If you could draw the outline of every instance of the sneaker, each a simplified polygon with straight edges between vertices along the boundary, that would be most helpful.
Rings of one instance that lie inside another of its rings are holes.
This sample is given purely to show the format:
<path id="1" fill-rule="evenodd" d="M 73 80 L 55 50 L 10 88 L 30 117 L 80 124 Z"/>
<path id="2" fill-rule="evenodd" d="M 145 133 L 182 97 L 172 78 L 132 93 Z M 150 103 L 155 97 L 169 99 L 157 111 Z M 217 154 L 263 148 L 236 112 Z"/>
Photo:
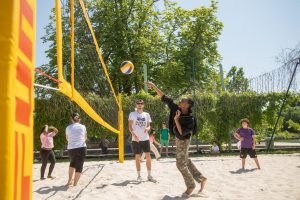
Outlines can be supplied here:
<path id="1" fill-rule="evenodd" d="M 141 176 L 138 176 L 137 178 L 137 182 L 140 182 L 138 183 L 142 182 L 142 180 Z"/>
<path id="2" fill-rule="evenodd" d="M 148 181 L 155 183 L 157 182 L 152 176 L 148 176 Z"/>

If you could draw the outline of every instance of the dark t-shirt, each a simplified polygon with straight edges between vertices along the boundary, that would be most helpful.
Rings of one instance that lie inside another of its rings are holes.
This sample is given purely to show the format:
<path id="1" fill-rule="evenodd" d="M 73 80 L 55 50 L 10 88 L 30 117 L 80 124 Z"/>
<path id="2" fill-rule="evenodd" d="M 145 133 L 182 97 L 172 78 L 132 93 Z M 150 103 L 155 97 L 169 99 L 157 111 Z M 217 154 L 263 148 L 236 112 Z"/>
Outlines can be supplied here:
<path id="1" fill-rule="evenodd" d="M 241 148 L 252 148 L 253 144 L 253 135 L 255 135 L 255 133 L 253 129 L 249 128 L 238 128 L 236 131 L 240 136 L 244 138 L 243 142 L 242 140 L 241 143 Z"/>
<path id="2" fill-rule="evenodd" d="M 180 115 L 179 122 L 181 125 L 183 133 L 182 135 L 180 134 L 179 133 L 175 124 L 174 118 L 176 114 L 176 111 L 180 109 L 177 104 L 174 103 L 172 99 L 164 95 L 162 98 L 162 101 L 166 104 L 167 104 L 170 109 L 169 119 L 168 123 L 169 125 L 169 129 L 171 134 L 175 135 L 175 137 L 181 140 L 188 139 L 192 136 L 191 135 L 196 133 L 197 125 L 195 117 L 193 116 L 191 112 L 185 115 L 183 114 Z"/>

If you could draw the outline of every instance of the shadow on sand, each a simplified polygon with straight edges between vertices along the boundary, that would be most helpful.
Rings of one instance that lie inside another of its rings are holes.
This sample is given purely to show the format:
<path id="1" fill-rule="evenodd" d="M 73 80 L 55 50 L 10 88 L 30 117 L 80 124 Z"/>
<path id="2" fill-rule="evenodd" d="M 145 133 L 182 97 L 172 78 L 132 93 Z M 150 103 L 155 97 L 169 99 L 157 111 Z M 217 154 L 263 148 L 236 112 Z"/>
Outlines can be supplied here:
<path id="1" fill-rule="evenodd" d="M 46 186 L 48 187 L 42 187 L 35 191 L 36 192 L 40 194 L 48 194 L 52 192 L 65 191 L 67 191 L 68 188 L 64 185 L 60 186 L 56 186 L 50 187 Z"/>
<path id="2" fill-rule="evenodd" d="M 214 161 L 218 161 L 216 159 L 206 160 L 196 159 L 198 160 L 192 160 L 192 162 L 205 162 Z M 163 159 L 158 162 L 160 163 L 176 163 L 176 160 L 163 160 Z"/>
<path id="3" fill-rule="evenodd" d="M 54 196 L 57 192 L 62 191 L 67 191 L 68 188 L 64 185 L 60 186 L 53 186 L 52 188 L 50 187 L 42 187 L 35 191 L 36 192 L 40 194 L 48 194 L 52 192 L 53 192 L 50 196 L 45 199 L 46 200 L 47 200 Z"/>
<path id="4" fill-rule="evenodd" d="M 239 174 L 252 172 L 257 170 L 259 170 L 255 168 L 251 169 L 241 169 L 243 168 L 239 169 L 235 171 L 228 171 L 232 174 Z"/>
<path id="5" fill-rule="evenodd" d="M 139 182 L 135 180 L 128 180 L 124 181 L 120 183 L 114 183 L 110 185 L 112 185 L 122 187 L 124 187 L 128 185 L 138 185 L 142 183 L 142 182 L 146 182 L 145 181 Z"/>
<path id="6" fill-rule="evenodd" d="M 184 200 L 188 198 L 184 198 L 179 196 L 174 196 L 174 197 L 167 195 L 166 195 L 160 200 Z"/>
<path id="7" fill-rule="evenodd" d="M 102 189 L 106 187 L 107 186 L 109 185 L 106 184 L 104 184 L 98 187 L 95 188 L 97 189 Z"/>

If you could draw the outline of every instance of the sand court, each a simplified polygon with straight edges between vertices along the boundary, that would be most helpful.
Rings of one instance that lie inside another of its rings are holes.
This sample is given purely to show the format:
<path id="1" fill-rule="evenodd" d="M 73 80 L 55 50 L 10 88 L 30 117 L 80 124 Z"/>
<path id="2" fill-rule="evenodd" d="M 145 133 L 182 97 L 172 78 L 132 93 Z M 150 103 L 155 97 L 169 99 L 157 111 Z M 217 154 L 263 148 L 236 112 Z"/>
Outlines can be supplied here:
<path id="1" fill-rule="evenodd" d="M 41 164 L 35 164 L 33 170 L 33 199 L 39 200 L 54 199 L 52 200 L 73 199 L 83 199 L 92 200 L 96 199 L 113 200 L 135 199 L 142 200 L 161 200 L 184 199 L 180 197 L 185 188 L 183 179 L 176 167 L 176 162 L 174 158 L 169 158 L 152 162 L 152 175 L 156 178 L 158 182 L 154 183 L 146 181 L 147 175 L 146 167 L 144 161 L 142 164 L 142 176 L 143 180 L 140 184 L 136 180 L 137 176 L 135 168 L 135 164 L 133 160 L 129 160 L 122 164 L 115 161 L 90 161 L 85 163 L 82 177 L 77 187 L 66 188 L 64 185 L 67 181 L 68 163 L 56 163 L 53 175 L 57 177 L 53 180 L 48 179 L 44 181 L 39 181 L 40 169 Z M 199 157 L 192 158 L 193 161 L 200 170 L 208 179 L 207 185 L 205 191 L 207 198 L 194 195 L 188 199 L 207 199 L 216 200 L 239 199 L 264 199 L 281 200 L 285 199 L 296 200 L 300 199 L 300 154 L 291 154 L 287 155 L 259 155 L 262 170 L 256 170 L 254 161 L 249 159 L 246 162 L 246 171 L 240 171 L 240 160 L 237 156 Z"/>

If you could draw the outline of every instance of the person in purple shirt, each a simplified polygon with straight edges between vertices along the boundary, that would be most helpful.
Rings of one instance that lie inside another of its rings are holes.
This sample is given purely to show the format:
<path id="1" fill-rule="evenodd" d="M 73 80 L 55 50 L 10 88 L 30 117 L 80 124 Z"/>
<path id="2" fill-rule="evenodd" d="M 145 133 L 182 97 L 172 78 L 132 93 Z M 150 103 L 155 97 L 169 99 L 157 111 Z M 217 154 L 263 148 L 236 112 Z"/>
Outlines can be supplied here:
<path id="1" fill-rule="evenodd" d="M 234 134 L 234 137 L 241 142 L 240 158 L 242 159 L 242 168 L 244 171 L 245 167 L 245 162 L 247 155 L 248 153 L 251 159 L 252 158 L 253 158 L 256 164 L 258 169 L 260 169 L 260 166 L 255 149 L 256 147 L 255 133 L 253 129 L 249 127 L 250 123 L 251 122 L 247 119 L 243 119 L 240 121 L 241 127 L 242 128 L 238 128 Z"/>

